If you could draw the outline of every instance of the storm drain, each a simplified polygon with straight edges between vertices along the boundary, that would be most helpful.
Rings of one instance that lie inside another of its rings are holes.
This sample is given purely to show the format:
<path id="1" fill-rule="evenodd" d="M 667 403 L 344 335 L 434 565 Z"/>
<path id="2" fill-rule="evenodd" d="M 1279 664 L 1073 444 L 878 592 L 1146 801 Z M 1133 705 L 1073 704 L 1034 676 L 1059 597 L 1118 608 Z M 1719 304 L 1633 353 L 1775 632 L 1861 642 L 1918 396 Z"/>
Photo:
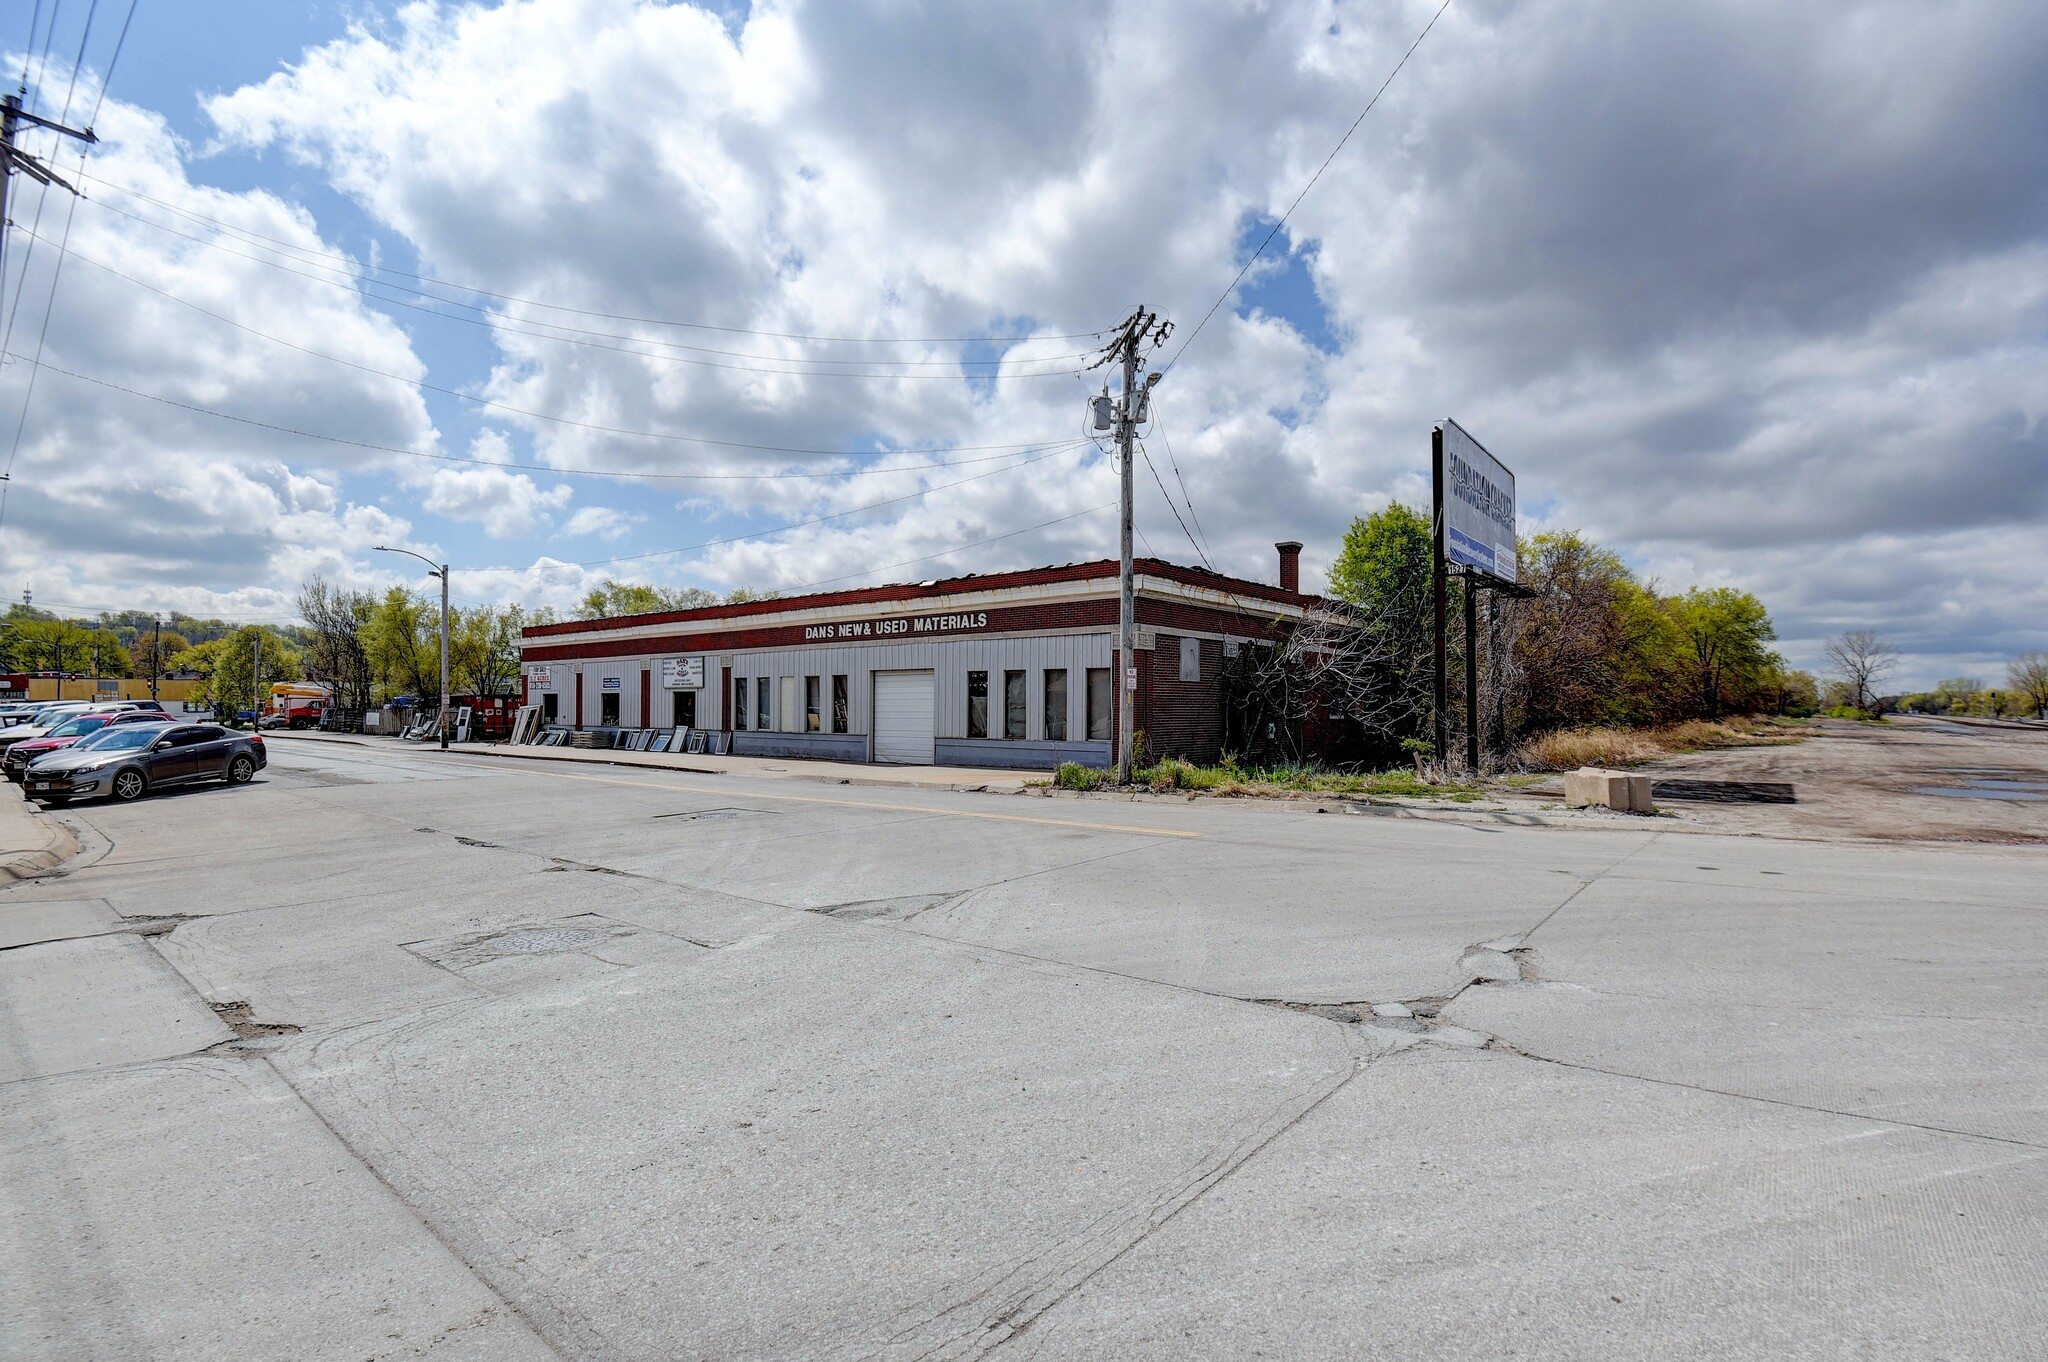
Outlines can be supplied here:
<path id="1" fill-rule="evenodd" d="M 518 930 L 490 939 L 486 944 L 491 951 L 501 954 L 535 955 L 577 950 L 599 939 L 597 933 L 588 929 L 569 927 L 544 927 Z"/>

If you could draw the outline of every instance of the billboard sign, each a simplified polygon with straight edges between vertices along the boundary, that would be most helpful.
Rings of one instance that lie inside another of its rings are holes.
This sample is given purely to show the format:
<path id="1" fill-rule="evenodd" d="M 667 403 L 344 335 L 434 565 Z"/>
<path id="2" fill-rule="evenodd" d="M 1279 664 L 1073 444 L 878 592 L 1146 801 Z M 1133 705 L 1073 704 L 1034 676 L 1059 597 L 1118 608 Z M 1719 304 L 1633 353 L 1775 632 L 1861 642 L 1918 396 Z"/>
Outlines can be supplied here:
<path id="1" fill-rule="evenodd" d="M 1442 482 L 1445 559 L 1513 584 L 1517 578 L 1516 500 L 1514 475 L 1454 422 L 1447 419 L 1440 427 L 1443 457 Z"/>
<path id="2" fill-rule="evenodd" d="M 704 684 L 704 660 L 701 656 L 665 658 L 662 664 L 662 684 L 666 690 L 701 690 Z"/>

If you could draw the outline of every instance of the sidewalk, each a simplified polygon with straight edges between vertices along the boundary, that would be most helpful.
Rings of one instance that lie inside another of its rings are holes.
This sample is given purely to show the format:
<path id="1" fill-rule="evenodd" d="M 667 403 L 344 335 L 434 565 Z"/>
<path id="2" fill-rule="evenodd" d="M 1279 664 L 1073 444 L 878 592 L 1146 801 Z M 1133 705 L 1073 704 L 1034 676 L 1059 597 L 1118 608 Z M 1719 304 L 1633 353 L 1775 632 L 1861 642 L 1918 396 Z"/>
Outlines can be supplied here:
<path id="1" fill-rule="evenodd" d="M 0 787 L 0 883 L 34 877 L 61 864 L 77 853 L 78 843 L 69 830 L 40 811 L 15 789 Z"/>
<path id="2" fill-rule="evenodd" d="M 650 768 L 709 775 L 735 775 L 771 779 L 790 779 L 855 786 L 1003 793 L 1021 792 L 1029 783 L 1049 781 L 1052 772 L 939 766 L 915 767 L 781 758 L 635 752 L 616 749 L 590 749 L 470 743 L 451 745 L 450 753 L 515 760 L 556 761 Z M 274 730 L 263 734 L 267 743 L 282 740 L 340 743 L 368 747 L 386 747 L 415 753 L 437 750 L 435 745 L 382 736 L 330 734 L 312 730 Z"/>

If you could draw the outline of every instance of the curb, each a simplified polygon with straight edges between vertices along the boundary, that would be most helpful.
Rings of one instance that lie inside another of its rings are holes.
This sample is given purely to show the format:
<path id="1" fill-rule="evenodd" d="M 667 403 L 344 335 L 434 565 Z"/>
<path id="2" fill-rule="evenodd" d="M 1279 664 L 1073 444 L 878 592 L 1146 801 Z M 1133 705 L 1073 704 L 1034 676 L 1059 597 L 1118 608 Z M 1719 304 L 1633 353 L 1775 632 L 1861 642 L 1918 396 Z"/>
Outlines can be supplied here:
<path id="1" fill-rule="evenodd" d="M 30 806 L 25 798 L 9 800 L 4 792 L 0 792 L 0 839 L 10 846 L 0 853 L 0 882 L 13 883 L 38 877 L 66 863 L 80 851 L 80 844 L 69 828 Z"/>
<path id="2" fill-rule="evenodd" d="M 624 761 L 605 757 L 587 756 L 567 759 L 568 765 L 601 765 L 617 769 L 673 773 L 701 776 L 799 780 L 817 784 L 914 791 L 1011 794 L 1025 792 L 991 788 L 989 782 L 932 782 L 918 783 L 832 774 L 816 774 L 797 769 L 772 771 L 736 771 L 647 762 Z M 513 749 L 502 745 L 481 746 L 472 744 L 451 751 L 451 755 L 495 757 L 515 761 L 563 761 L 548 750 Z"/>

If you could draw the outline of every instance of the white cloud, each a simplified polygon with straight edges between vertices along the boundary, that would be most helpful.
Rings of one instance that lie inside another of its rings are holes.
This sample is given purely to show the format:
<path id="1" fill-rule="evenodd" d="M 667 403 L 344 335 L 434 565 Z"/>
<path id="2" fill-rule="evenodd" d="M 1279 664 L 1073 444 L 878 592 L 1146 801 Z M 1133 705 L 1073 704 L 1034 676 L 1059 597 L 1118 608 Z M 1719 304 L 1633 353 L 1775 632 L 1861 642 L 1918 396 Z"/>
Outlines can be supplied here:
<path id="1" fill-rule="evenodd" d="M 493 538 L 507 539 L 525 536 L 553 524 L 548 512 L 566 507 L 573 498 L 573 489 L 565 483 L 543 489 L 526 473 L 475 465 L 438 468 L 413 482 L 424 487 L 423 506 L 429 511 L 455 521 L 477 523 Z M 497 463 L 509 458 L 509 446 L 502 433 L 486 430 L 472 442 L 469 457 Z"/>
<path id="2" fill-rule="evenodd" d="M 614 542 L 624 537 L 631 529 L 633 525 L 642 521 L 645 517 L 630 515 L 611 508 L 598 506 L 585 506 L 576 510 L 563 527 L 562 532 L 565 536 L 574 537 L 592 536 Z"/>

